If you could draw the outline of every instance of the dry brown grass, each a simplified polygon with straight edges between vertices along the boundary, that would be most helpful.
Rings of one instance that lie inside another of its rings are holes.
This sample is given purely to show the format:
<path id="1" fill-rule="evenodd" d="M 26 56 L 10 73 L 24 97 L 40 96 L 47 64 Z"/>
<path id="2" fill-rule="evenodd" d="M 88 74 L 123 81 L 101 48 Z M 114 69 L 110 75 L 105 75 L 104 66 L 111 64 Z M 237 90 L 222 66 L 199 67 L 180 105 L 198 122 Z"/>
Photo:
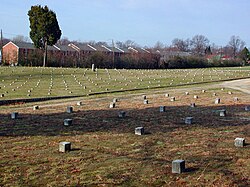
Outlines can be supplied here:
<path id="1" fill-rule="evenodd" d="M 243 110 L 245 105 L 250 105 L 250 96 L 233 90 L 233 95 L 227 95 L 228 89 L 221 90 L 218 86 L 206 86 L 206 93 L 200 92 L 205 87 L 195 88 L 187 88 L 168 90 L 157 92 L 150 91 L 146 93 L 149 101 L 148 105 L 143 104 L 142 94 L 134 95 L 118 95 L 99 98 L 83 98 L 83 106 L 76 106 L 76 101 L 71 100 L 60 103 L 39 104 L 41 109 L 33 111 L 32 104 L 17 106 L 1 107 L 0 116 L 0 144 L 1 148 L 0 157 L 0 186 L 250 186 L 250 159 L 249 154 L 250 144 L 242 148 L 234 148 L 234 138 L 243 136 L 249 144 L 250 141 L 250 113 Z M 171 173 L 171 162 L 175 159 L 185 159 L 187 171 L 181 175 Z M 70 153 L 58 153 L 58 145 L 60 141 L 71 141 L 73 149 Z M 134 127 L 143 126 L 147 134 L 143 136 L 134 136 Z M 73 126 L 63 127 L 64 118 L 73 118 Z M 194 117 L 194 124 L 190 125 L 184 124 L 184 118 L 189 116 Z M 113 109 L 108 108 L 114 96 L 118 98 L 117 107 Z M 10 113 L 14 111 L 19 112 L 20 118 L 16 120 L 10 120 Z M 216 111 L 220 109 L 226 109 L 228 114 L 226 117 L 220 117 Z M 176 101 L 172 102 L 164 96 L 165 92 L 176 97 Z M 126 116 L 123 120 L 117 117 L 120 110 L 126 111 Z M 70 114 L 65 112 L 68 105 L 74 106 L 74 113 Z M 215 105 L 213 100 L 218 97 L 222 100 L 221 104 Z M 160 113 L 158 108 L 166 105 L 166 113 Z M 194 109 L 189 106 L 192 101 L 198 106 Z M 238 97 L 240 101 L 234 102 L 233 97 Z M 199 99 L 194 99 L 193 95 L 198 95 Z M 189 91 L 189 95 L 185 95 L 185 91 Z M 212 96 L 214 92 L 218 96 Z"/>

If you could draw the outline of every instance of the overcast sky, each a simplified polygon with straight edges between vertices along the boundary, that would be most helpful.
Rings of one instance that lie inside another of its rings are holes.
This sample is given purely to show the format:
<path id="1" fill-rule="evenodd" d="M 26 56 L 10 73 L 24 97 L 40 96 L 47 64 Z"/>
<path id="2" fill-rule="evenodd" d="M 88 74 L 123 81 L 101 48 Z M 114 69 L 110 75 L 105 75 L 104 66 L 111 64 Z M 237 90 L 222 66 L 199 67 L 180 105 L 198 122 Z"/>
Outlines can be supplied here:
<path id="1" fill-rule="evenodd" d="M 134 41 L 142 46 L 154 46 L 157 41 L 167 45 L 171 44 L 172 40 L 175 38 L 185 39 L 190 38 L 197 34 L 205 35 L 211 42 L 220 45 L 226 46 L 232 35 L 238 36 L 250 46 L 250 0 L 70 0 L 1 0 L 0 5 L 0 28 L 6 38 L 12 38 L 18 35 L 29 36 L 29 22 L 27 13 L 32 5 L 46 5 L 56 13 L 59 24 L 63 34 L 62 37 L 66 37 L 70 40 L 89 41 L 91 40 L 111 42 L 111 38 L 115 41 L 125 41 L 129 39 Z"/>

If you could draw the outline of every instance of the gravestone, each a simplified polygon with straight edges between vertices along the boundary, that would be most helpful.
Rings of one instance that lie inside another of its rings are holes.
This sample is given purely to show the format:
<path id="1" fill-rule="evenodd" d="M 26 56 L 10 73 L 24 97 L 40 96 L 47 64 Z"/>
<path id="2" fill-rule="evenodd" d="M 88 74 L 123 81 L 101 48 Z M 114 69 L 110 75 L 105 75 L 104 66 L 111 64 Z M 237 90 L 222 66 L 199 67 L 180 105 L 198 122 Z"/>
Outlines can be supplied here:
<path id="1" fill-rule="evenodd" d="M 170 100 L 170 101 L 174 102 L 172 101 L 175 101 L 175 97 L 171 97 Z"/>
<path id="2" fill-rule="evenodd" d="M 238 97 L 234 97 L 233 101 L 234 99 L 234 103 L 235 102 L 239 101 L 239 98 Z"/>
<path id="3" fill-rule="evenodd" d="M 95 66 L 96 65 L 92 64 L 92 71 L 95 71 Z"/>
<path id="4" fill-rule="evenodd" d="M 117 98 L 113 98 L 113 102 L 115 103 L 119 101 L 118 100 Z"/>
<path id="5" fill-rule="evenodd" d="M 202 89 L 202 93 L 205 93 L 207 91 L 203 90 Z"/>
<path id="6" fill-rule="evenodd" d="M 115 108 L 115 103 L 113 102 L 111 102 L 109 106 L 109 108 Z"/>
<path id="7" fill-rule="evenodd" d="M 4 97 L 4 94 L 1 94 L 1 97 Z"/>
<path id="8" fill-rule="evenodd" d="M 175 160 L 173 161 L 172 162 L 172 173 L 176 173 L 179 174 L 184 172 L 185 170 L 185 161 L 183 160 Z"/>
<path id="9" fill-rule="evenodd" d="M 219 114 L 221 117 L 225 117 L 226 115 L 226 110 L 224 109 L 220 110 L 219 109 Z"/>
<path id="10" fill-rule="evenodd" d="M 73 113 L 73 107 L 71 106 L 67 106 L 67 113 Z"/>
<path id="11" fill-rule="evenodd" d="M 195 103 L 191 103 L 190 105 L 192 108 L 196 107 Z"/>
<path id="12" fill-rule="evenodd" d="M 250 111 L 250 104 L 249 106 L 245 106 L 245 111 Z"/>
<path id="13" fill-rule="evenodd" d="M 236 138 L 234 141 L 235 146 L 238 147 L 244 147 L 245 145 L 245 139 L 243 138 Z"/>
<path id="14" fill-rule="evenodd" d="M 138 135 L 143 135 L 144 133 L 144 127 L 136 127 L 135 130 L 135 134 Z"/>
<path id="15" fill-rule="evenodd" d="M 164 106 L 160 106 L 160 112 L 165 112 L 166 111 L 166 107 Z"/>
<path id="16" fill-rule="evenodd" d="M 198 99 L 198 96 L 196 95 L 194 95 L 194 99 Z"/>
<path id="17" fill-rule="evenodd" d="M 146 96 L 146 95 L 144 95 L 142 96 L 145 101 L 147 97 Z"/>
<path id="18" fill-rule="evenodd" d="M 64 126 L 68 126 L 72 125 L 73 120 L 71 119 L 64 119 Z"/>
<path id="19" fill-rule="evenodd" d="M 12 112 L 11 115 L 11 119 L 17 119 L 18 117 L 18 112 Z"/>
<path id="20" fill-rule="evenodd" d="M 216 96 L 216 93 L 213 93 L 213 96 Z"/>
<path id="21" fill-rule="evenodd" d="M 169 97 L 169 94 L 165 94 L 165 97 Z"/>
<path id="22" fill-rule="evenodd" d="M 219 104 L 220 102 L 220 98 L 216 98 L 215 100 L 215 104 Z"/>
<path id="23" fill-rule="evenodd" d="M 185 95 L 189 95 L 189 92 L 185 92 Z"/>
<path id="24" fill-rule="evenodd" d="M 144 100 L 144 104 L 148 104 L 148 100 Z"/>
<path id="25" fill-rule="evenodd" d="M 193 122 L 193 117 L 186 117 L 185 120 L 185 124 L 192 124 Z"/>
<path id="26" fill-rule="evenodd" d="M 62 153 L 66 152 L 69 152 L 71 149 L 71 143 L 69 142 L 60 142 L 59 145 L 59 152 L 64 152 Z"/>
<path id="27" fill-rule="evenodd" d="M 82 104 L 81 100 L 80 102 L 79 100 L 77 103 L 77 106 L 81 106 Z"/>
<path id="28" fill-rule="evenodd" d="M 232 93 L 233 92 L 229 91 L 228 94 L 231 95 Z"/>
<path id="29" fill-rule="evenodd" d="M 124 118 L 126 114 L 126 112 L 124 111 L 120 111 L 118 115 L 119 118 Z"/>
<path id="30" fill-rule="evenodd" d="M 36 104 L 34 107 L 33 105 L 33 110 L 38 110 L 39 108 L 38 104 L 37 106 Z"/>

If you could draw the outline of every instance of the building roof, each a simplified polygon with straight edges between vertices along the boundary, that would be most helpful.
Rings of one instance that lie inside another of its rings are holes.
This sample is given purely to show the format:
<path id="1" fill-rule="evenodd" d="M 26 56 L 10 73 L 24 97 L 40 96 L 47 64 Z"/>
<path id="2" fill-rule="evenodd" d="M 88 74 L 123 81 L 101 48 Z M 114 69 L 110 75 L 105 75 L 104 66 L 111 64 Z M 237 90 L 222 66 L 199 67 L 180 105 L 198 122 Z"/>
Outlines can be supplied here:
<path id="1" fill-rule="evenodd" d="M 74 52 L 77 50 L 67 45 L 65 45 L 55 44 L 54 47 L 61 51 L 67 52 L 66 51 Z"/>

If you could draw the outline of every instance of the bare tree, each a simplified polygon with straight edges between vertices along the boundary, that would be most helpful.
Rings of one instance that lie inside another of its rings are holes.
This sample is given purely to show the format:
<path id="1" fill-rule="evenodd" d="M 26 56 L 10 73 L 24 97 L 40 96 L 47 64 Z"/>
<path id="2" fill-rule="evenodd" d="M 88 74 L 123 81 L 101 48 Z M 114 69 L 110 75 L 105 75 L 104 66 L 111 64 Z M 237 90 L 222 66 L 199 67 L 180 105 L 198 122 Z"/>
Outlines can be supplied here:
<path id="1" fill-rule="evenodd" d="M 29 38 L 22 35 L 18 35 L 14 37 L 13 37 L 12 41 L 17 42 L 29 42 L 30 41 Z"/>
<path id="2" fill-rule="evenodd" d="M 172 42 L 173 47 L 175 47 L 179 50 L 185 52 L 189 51 L 190 44 L 190 40 L 188 39 L 186 40 L 175 38 Z"/>
<path id="3" fill-rule="evenodd" d="M 238 53 L 244 48 L 245 44 L 245 42 L 241 40 L 239 36 L 235 36 L 233 35 L 230 39 L 229 44 L 228 42 L 228 46 L 232 48 L 233 54 L 232 54 L 234 58 L 236 57 L 237 53 Z"/>
<path id="4" fill-rule="evenodd" d="M 195 35 L 190 42 L 191 46 L 192 46 L 192 50 L 194 53 L 195 54 L 200 56 L 204 55 L 205 51 L 205 50 L 208 46 L 209 45 L 209 41 L 208 38 L 204 37 L 206 36 L 200 35 Z"/>
<path id="5" fill-rule="evenodd" d="M 59 39 L 57 43 L 60 45 L 67 45 L 71 43 L 69 39 L 66 37 L 61 38 L 63 39 Z"/>
<path id="6" fill-rule="evenodd" d="M 154 46 L 154 49 L 156 50 L 160 50 L 159 51 L 164 49 L 164 44 L 161 42 L 159 41 L 158 40 Z"/>

